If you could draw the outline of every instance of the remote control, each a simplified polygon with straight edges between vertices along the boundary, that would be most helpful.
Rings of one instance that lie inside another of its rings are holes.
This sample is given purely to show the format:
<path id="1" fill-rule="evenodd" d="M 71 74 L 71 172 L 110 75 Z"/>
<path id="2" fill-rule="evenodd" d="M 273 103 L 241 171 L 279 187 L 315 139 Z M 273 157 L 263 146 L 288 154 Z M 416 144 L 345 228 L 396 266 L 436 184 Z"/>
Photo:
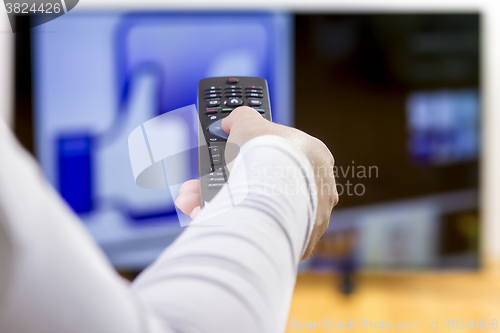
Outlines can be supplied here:
<path id="1" fill-rule="evenodd" d="M 199 82 L 198 93 L 198 110 L 200 123 L 199 134 L 199 176 L 201 184 L 201 207 L 212 200 L 227 180 L 228 172 L 224 156 L 228 135 L 222 128 L 221 121 L 239 106 L 248 106 L 258 111 L 265 119 L 272 120 L 270 102 L 266 79 L 251 77 L 216 77 L 203 79 Z"/>

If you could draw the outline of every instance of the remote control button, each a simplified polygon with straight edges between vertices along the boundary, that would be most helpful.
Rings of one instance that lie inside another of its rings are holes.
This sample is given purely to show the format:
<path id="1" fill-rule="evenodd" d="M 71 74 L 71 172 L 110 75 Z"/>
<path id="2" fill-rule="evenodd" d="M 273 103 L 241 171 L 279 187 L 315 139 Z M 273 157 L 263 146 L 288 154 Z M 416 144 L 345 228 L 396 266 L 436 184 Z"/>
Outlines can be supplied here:
<path id="1" fill-rule="evenodd" d="M 221 111 L 226 113 L 227 112 L 232 112 L 233 108 L 223 108 Z"/>
<path id="2" fill-rule="evenodd" d="M 228 86 L 224 88 L 225 90 L 230 89 L 236 89 L 240 90 L 243 88 L 240 86 L 230 85 L 232 86 Z"/>
<path id="3" fill-rule="evenodd" d="M 213 144 L 209 145 L 209 148 L 212 149 L 222 149 L 226 146 L 225 145 L 224 143 L 219 144 L 220 143 L 216 144 Z"/>
<path id="4" fill-rule="evenodd" d="M 222 182 L 222 183 L 226 181 L 226 178 L 221 169 L 220 171 L 216 171 L 209 174 L 207 176 L 208 181 L 214 183 L 218 183 Z"/>
<path id="5" fill-rule="evenodd" d="M 221 183 L 209 183 L 207 184 L 209 188 L 219 188 L 223 186 L 225 184 Z"/>
<path id="6" fill-rule="evenodd" d="M 221 92 L 221 90 L 209 90 L 204 92 L 205 95 L 210 94 L 220 94 Z"/>
<path id="7" fill-rule="evenodd" d="M 228 78 L 227 81 L 227 83 L 231 84 L 238 83 L 239 81 L 239 79 L 237 78 L 231 77 L 233 78 Z"/>
<path id="8" fill-rule="evenodd" d="M 215 159 L 220 159 L 221 157 L 220 153 L 214 153 L 213 155 L 212 153 L 212 158 Z"/>
<path id="9" fill-rule="evenodd" d="M 207 102 L 207 106 L 216 106 L 220 105 L 220 100 L 218 99 L 213 99 L 215 100 L 210 100 Z"/>
<path id="10" fill-rule="evenodd" d="M 240 98 L 235 98 L 237 97 L 233 98 L 232 98 L 226 101 L 225 104 L 227 106 L 240 106 L 244 103 L 243 102 Z"/>
<path id="11" fill-rule="evenodd" d="M 246 94 L 245 96 L 246 98 L 250 97 L 261 98 L 264 96 L 262 94 L 258 94 L 252 93 L 250 94 Z"/>
<path id="12" fill-rule="evenodd" d="M 248 86 L 244 89 L 256 89 L 261 90 L 263 89 L 262 86 Z"/>
<path id="13" fill-rule="evenodd" d="M 223 92 L 228 93 L 234 93 L 232 92 L 238 93 L 242 93 L 242 90 L 240 89 L 225 89 L 225 91 Z"/>
<path id="14" fill-rule="evenodd" d="M 220 92 L 219 94 L 211 94 L 205 95 L 205 99 L 220 98 L 221 96 Z"/>
<path id="15" fill-rule="evenodd" d="M 223 183 L 225 182 L 225 178 L 223 177 L 209 177 L 208 180 L 210 183 Z"/>
<path id="16" fill-rule="evenodd" d="M 213 164 L 216 165 L 222 164 L 222 160 L 219 158 L 213 158 L 212 161 Z"/>
<path id="17" fill-rule="evenodd" d="M 223 130 L 221 122 L 222 122 L 222 119 L 220 119 L 212 123 L 208 128 L 208 132 L 213 135 L 221 138 L 226 139 L 228 138 L 228 134 Z"/>
<path id="18" fill-rule="evenodd" d="M 260 113 L 265 113 L 265 110 L 263 109 L 257 108 L 253 108 Z"/>
<path id="19" fill-rule="evenodd" d="M 241 92 L 239 93 L 227 93 L 224 95 L 226 98 L 233 97 L 242 97 L 242 93 Z"/>
<path id="20" fill-rule="evenodd" d="M 205 90 L 205 91 L 212 90 L 221 90 L 221 87 L 219 86 L 212 86 L 206 89 Z"/>
<path id="21" fill-rule="evenodd" d="M 262 90 L 252 89 L 245 89 L 245 93 L 258 93 L 262 94 Z"/>
<path id="22" fill-rule="evenodd" d="M 262 100 L 252 99 L 248 101 L 248 105 L 251 106 L 260 106 L 262 103 L 262 101 L 260 101 Z"/>
<path id="23" fill-rule="evenodd" d="M 220 108 L 207 108 L 206 111 L 206 113 L 214 113 L 218 112 L 218 109 Z"/>
<path id="24" fill-rule="evenodd" d="M 219 117 L 217 115 L 209 114 L 208 115 L 208 119 L 211 120 L 215 120 Z"/>

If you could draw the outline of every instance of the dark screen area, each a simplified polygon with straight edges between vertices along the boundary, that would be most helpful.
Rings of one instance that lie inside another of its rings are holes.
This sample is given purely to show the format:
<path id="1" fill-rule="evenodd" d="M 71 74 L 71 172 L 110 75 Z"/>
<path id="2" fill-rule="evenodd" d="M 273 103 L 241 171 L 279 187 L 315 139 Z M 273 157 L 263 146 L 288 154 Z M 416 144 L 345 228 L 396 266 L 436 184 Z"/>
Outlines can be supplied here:
<path id="1" fill-rule="evenodd" d="M 29 152 L 34 153 L 33 128 L 32 99 L 32 74 L 31 51 L 31 34 L 29 28 L 30 20 L 29 16 L 24 16 L 20 15 L 15 17 L 15 24 L 21 30 L 15 34 L 15 80 L 14 101 L 15 105 L 14 122 L 14 129 L 17 137 L 20 142 Z"/>
<path id="2" fill-rule="evenodd" d="M 361 178 L 366 192 L 360 196 L 342 193 L 339 208 L 413 197 L 461 189 L 478 188 L 478 158 L 474 158 L 453 163 L 415 163 L 409 153 L 409 139 L 406 110 L 409 96 L 416 91 L 430 92 L 443 90 L 456 91 L 467 89 L 479 92 L 479 33 L 480 19 L 478 13 L 467 14 L 313 15 L 297 15 L 295 19 L 295 51 L 296 67 L 295 96 L 296 110 L 295 123 L 297 127 L 323 140 L 335 155 L 337 168 L 343 167 L 345 173 L 347 166 L 376 166 L 378 170 L 378 179 L 373 168 L 371 178 Z M 354 185 L 361 180 L 358 176 L 352 177 L 351 169 L 345 177 L 341 174 L 337 181 L 344 186 L 348 180 Z"/>

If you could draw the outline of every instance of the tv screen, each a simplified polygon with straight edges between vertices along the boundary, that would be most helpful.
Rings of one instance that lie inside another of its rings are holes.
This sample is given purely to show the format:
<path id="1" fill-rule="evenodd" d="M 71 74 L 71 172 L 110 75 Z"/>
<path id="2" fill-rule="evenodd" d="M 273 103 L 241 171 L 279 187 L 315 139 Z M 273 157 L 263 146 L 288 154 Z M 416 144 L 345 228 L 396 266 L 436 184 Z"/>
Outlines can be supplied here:
<path id="1" fill-rule="evenodd" d="M 217 76 L 253 76 L 265 78 L 269 84 L 274 120 L 290 125 L 293 117 L 292 97 L 293 79 L 292 19 L 287 13 L 262 13 L 128 12 L 72 12 L 32 30 L 35 153 L 46 176 L 81 219 L 115 265 L 123 269 L 142 268 L 156 258 L 160 252 L 182 232 L 169 190 L 146 190 L 135 185 L 129 158 L 127 139 L 132 130 L 158 115 L 196 103 L 198 82 L 203 78 Z M 182 130 L 174 141 L 164 143 L 170 145 L 180 145 L 186 141 L 197 141 L 196 131 Z M 197 178 L 197 161 L 186 160 L 178 166 L 190 170 L 192 178 Z"/>
<path id="2" fill-rule="evenodd" d="M 295 88 L 296 126 L 322 139 L 334 153 L 340 203 L 334 211 L 330 224 L 330 235 L 326 235 L 313 260 L 318 268 L 334 264 L 348 252 L 353 265 L 369 268 L 476 267 L 478 263 L 479 197 L 480 120 L 481 100 L 480 79 L 479 14 L 413 14 L 322 15 L 301 14 L 295 16 Z"/>
<path id="3" fill-rule="evenodd" d="M 32 78 L 33 110 L 34 151 L 46 176 L 81 219 L 116 267 L 124 269 L 140 269 L 149 263 L 182 232 L 169 190 L 146 190 L 135 186 L 127 150 L 127 137 L 133 129 L 155 116 L 195 103 L 198 80 L 213 76 L 258 76 L 268 80 L 274 121 L 295 126 L 323 140 L 334 154 L 340 202 L 333 212 L 329 229 L 304 267 L 317 270 L 452 268 L 473 268 L 479 265 L 479 197 L 481 88 L 480 83 L 480 15 L 476 13 L 378 13 L 356 14 L 268 12 L 161 12 L 73 11 L 31 31 L 31 72 L 20 61 L 17 66 L 18 96 L 23 87 L 21 77 Z M 18 60 L 26 53 L 23 35 L 18 34 Z M 177 140 L 194 140 L 196 132 L 184 131 Z M 197 178 L 195 161 L 185 161 L 184 166 Z M 23 114 L 23 105 L 18 103 L 18 115 Z"/>

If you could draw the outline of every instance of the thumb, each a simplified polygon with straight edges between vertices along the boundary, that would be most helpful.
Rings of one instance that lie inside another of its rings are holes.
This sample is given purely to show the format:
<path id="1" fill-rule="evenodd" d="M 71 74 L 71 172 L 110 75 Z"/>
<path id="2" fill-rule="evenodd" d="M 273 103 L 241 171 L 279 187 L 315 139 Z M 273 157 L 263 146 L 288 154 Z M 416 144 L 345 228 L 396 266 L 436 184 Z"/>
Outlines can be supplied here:
<path id="1" fill-rule="evenodd" d="M 231 130 L 235 124 L 241 121 L 245 121 L 257 118 L 257 119 L 262 118 L 258 112 L 254 109 L 246 106 L 242 106 L 235 109 L 226 117 L 222 120 L 221 124 L 223 129 L 226 133 L 231 134 Z"/>

